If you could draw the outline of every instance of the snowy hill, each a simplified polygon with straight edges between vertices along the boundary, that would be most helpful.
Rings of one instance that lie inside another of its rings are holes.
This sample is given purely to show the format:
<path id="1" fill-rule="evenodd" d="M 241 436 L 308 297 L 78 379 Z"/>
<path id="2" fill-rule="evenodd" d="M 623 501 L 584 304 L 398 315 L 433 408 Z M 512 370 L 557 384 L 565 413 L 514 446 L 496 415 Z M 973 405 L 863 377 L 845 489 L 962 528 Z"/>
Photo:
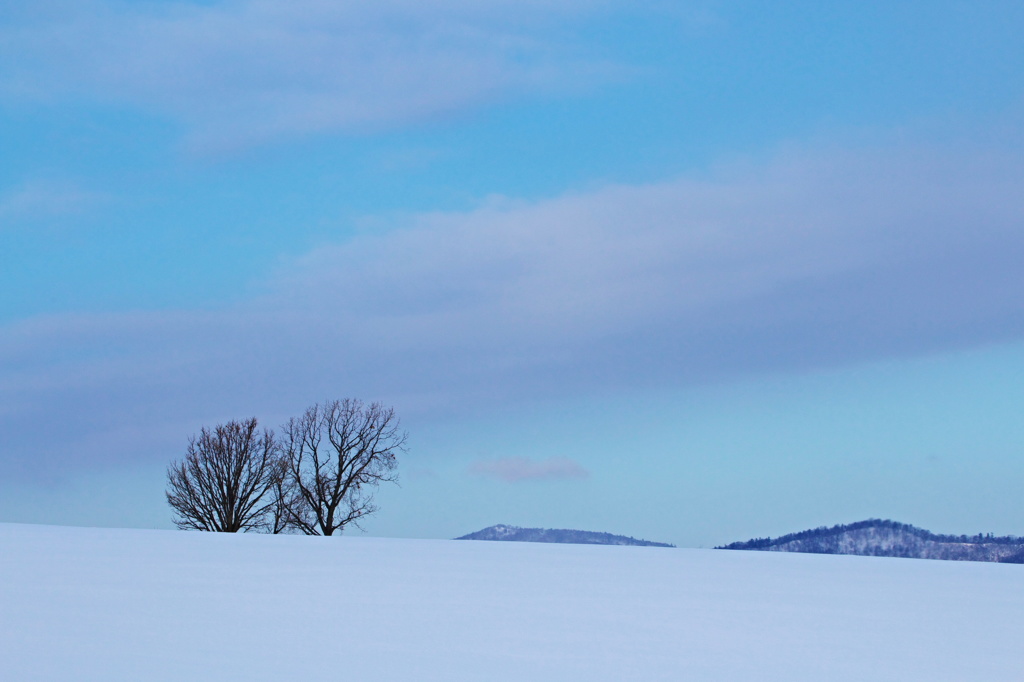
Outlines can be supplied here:
<path id="1" fill-rule="evenodd" d="M 962 536 L 940 535 L 909 525 L 887 520 L 872 519 L 856 523 L 803 531 L 774 539 L 764 538 L 730 544 L 719 549 L 751 550 L 913 558 L 1024 563 L 1024 538 L 1010 536 L 1000 537 L 990 535 Z"/>
<path id="2" fill-rule="evenodd" d="M 0 680 L 138 682 L 305 680 L 470 681 L 657 680 L 831 682 L 1017 680 L 1024 669 L 1024 567 L 997 563 L 913 562 L 863 557 L 582 545 L 216 534 L 163 531 L 92 529 L 0 524 Z"/>
<path id="3" fill-rule="evenodd" d="M 675 547 L 669 544 L 636 539 L 632 537 L 599 532 L 559 529 L 526 528 L 499 524 L 462 536 L 456 540 L 513 541 L 522 542 L 589 544 L 658 547 Z"/>

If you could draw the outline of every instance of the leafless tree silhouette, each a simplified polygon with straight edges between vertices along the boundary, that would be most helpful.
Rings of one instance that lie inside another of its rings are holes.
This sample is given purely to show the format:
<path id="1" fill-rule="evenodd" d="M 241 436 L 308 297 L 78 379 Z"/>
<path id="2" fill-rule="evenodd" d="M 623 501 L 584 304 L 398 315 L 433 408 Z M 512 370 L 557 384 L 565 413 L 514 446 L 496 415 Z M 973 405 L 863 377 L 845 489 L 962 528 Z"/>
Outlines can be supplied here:
<path id="1" fill-rule="evenodd" d="M 313 405 L 300 417 L 291 419 L 283 428 L 282 443 L 294 496 L 290 499 L 287 522 L 302 532 L 313 535 L 331 535 L 342 532 L 349 523 L 358 527 L 361 519 L 377 510 L 373 502 L 373 495 L 380 482 L 397 482 L 397 454 L 405 451 L 406 433 L 401 430 L 393 409 L 378 403 L 366 405 L 354 398 Z"/>
<path id="2" fill-rule="evenodd" d="M 184 461 L 172 463 L 167 472 L 168 479 L 167 500 L 176 514 L 175 523 L 179 528 L 207 531 L 226 532 L 267 528 L 269 518 L 273 517 L 279 501 L 276 492 L 287 488 L 285 467 L 277 441 L 272 431 L 258 432 L 256 417 L 239 422 L 234 420 L 218 426 L 212 431 L 204 427 L 198 436 L 191 437 Z M 286 529 L 287 523 L 274 519 L 270 522 L 276 532 Z"/>

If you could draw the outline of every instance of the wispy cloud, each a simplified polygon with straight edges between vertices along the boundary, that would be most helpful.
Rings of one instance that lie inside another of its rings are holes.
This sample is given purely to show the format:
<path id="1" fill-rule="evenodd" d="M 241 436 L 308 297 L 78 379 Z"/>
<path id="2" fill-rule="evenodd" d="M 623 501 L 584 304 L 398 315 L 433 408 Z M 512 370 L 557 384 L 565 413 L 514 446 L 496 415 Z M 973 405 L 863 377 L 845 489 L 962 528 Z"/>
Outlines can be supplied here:
<path id="1" fill-rule="evenodd" d="M 148 423 L 158 433 L 188 433 L 183 425 L 254 413 L 274 421 L 336 392 L 389 401 L 407 415 L 452 414 L 540 398 L 649 386 L 674 387 L 764 371 L 802 370 L 955 349 L 1024 338 L 1024 230 L 1024 164 L 1013 150 L 889 147 L 868 151 L 817 150 L 785 154 L 762 166 L 726 169 L 706 179 L 683 178 L 642 186 L 615 186 L 534 203 L 495 200 L 472 212 L 423 215 L 396 224 L 391 231 L 319 249 L 283 267 L 264 297 L 221 311 L 58 316 L 6 325 L 0 338 L 0 428 L 9 457 L 71 463 L 75 452 L 85 459 L 155 456 L 162 446 L 149 442 L 123 449 L 70 447 L 106 432 L 123 433 L 125 424 Z M 44 423 L 49 437 L 44 445 L 30 440 Z"/>
<path id="2" fill-rule="evenodd" d="M 29 181 L 5 191 L 0 191 L 0 220 L 9 221 L 32 221 L 81 213 L 90 209 L 107 199 L 106 195 L 85 189 L 73 183 L 46 181 Z"/>
<path id="3" fill-rule="evenodd" d="M 193 144 L 199 148 L 239 146 L 282 136 L 330 131 L 364 131 L 427 119 L 508 96 L 576 88 L 605 79 L 611 67 L 577 49 L 560 26 L 612 4 L 564 0 L 533 2 L 441 0 L 389 0 L 341 2 L 334 0 L 240 0 L 209 3 L 186 2 L 137 3 L 118 0 L 44 0 L 0 26 L 0 93 L 20 101 L 82 97 L 137 106 L 184 121 L 191 130 Z"/>
<path id="4" fill-rule="evenodd" d="M 567 457 L 553 457 L 538 461 L 523 457 L 507 457 L 498 459 L 478 461 L 471 464 L 468 470 L 471 474 L 512 483 L 525 481 L 575 479 L 583 479 L 589 477 L 589 472 L 578 463 Z"/>

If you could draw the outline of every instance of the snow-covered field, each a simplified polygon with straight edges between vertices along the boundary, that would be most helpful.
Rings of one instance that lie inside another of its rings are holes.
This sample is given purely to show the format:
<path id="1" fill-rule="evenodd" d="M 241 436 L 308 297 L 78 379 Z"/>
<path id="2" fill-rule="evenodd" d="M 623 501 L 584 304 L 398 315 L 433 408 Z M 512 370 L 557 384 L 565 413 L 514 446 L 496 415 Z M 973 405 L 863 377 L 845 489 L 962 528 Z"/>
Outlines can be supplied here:
<path id="1" fill-rule="evenodd" d="M 151 681 L 460 680 L 773 680 L 796 681 L 1024 680 L 1024 566 L 977 563 L 681 549 L 359 538 L 317 538 L 78 528 L 0 524 L 0 680 Z"/>

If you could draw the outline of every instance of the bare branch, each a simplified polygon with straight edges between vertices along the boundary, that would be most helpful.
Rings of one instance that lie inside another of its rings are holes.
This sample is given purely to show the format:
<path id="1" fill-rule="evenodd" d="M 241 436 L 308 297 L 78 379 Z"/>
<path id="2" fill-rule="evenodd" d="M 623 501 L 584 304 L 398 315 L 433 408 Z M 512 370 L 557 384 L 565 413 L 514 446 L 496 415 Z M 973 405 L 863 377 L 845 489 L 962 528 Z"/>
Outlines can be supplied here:
<path id="1" fill-rule="evenodd" d="M 228 532 L 266 528 L 268 515 L 274 514 L 279 499 L 275 492 L 279 488 L 284 491 L 284 461 L 274 433 L 268 430 L 258 433 L 256 417 L 239 422 L 233 421 L 218 426 L 212 431 L 204 427 L 198 436 L 191 437 L 184 461 L 172 463 L 168 469 L 167 500 L 177 516 L 174 521 L 179 528 L 207 531 Z M 272 526 L 278 527 L 276 519 Z"/>
<path id="2" fill-rule="evenodd" d="M 366 405 L 354 398 L 313 405 L 301 417 L 290 420 L 283 428 L 283 447 L 293 491 L 288 513 L 290 524 L 306 534 L 329 535 L 342 532 L 349 523 L 359 527 L 359 521 L 378 509 L 373 503 L 373 492 L 380 483 L 397 481 L 397 454 L 405 451 L 407 434 L 401 430 L 393 409 L 378 403 Z"/>

